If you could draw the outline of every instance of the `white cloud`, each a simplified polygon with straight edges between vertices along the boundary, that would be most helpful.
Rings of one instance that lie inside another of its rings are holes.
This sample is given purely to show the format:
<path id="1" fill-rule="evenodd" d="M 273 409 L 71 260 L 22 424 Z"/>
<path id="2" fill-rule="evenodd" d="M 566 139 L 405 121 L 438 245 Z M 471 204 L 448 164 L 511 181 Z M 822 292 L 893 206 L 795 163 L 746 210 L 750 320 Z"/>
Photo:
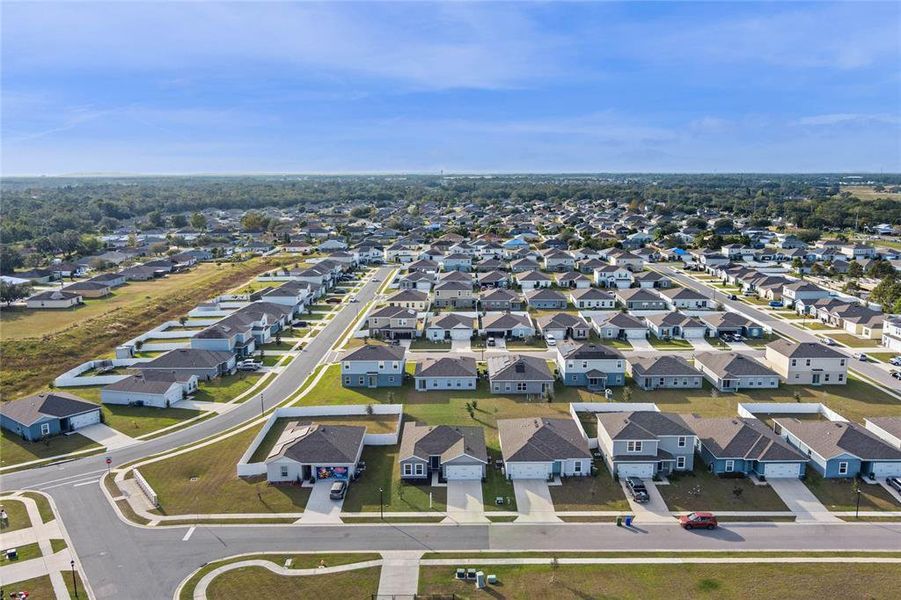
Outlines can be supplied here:
<path id="1" fill-rule="evenodd" d="M 897 125 L 901 124 L 901 116 L 889 114 L 834 113 L 802 117 L 794 123 L 801 126 L 825 126 L 844 125 L 848 124 L 855 125 L 869 125 L 880 124 Z"/>

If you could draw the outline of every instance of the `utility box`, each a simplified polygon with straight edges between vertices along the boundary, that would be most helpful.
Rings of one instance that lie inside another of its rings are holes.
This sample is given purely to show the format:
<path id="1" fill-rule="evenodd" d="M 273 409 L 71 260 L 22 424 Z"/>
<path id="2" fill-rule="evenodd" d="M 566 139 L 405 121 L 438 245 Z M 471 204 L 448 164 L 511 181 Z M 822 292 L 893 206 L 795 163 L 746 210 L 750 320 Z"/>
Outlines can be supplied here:
<path id="1" fill-rule="evenodd" d="M 478 571 L 476 574 L 476 589 L 483 589 L 487 586 L 485 575 L 483 571 Z"/>

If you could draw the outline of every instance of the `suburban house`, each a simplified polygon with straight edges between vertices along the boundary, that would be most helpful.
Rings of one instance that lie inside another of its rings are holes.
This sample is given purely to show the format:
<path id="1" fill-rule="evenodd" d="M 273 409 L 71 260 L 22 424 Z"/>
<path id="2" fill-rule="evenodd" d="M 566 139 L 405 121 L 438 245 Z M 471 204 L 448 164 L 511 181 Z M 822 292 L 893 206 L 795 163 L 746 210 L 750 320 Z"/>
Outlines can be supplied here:
<path id="1" fill-rule="evenodd" d="M 897 449 L 901 449 L 901 416 L 889 416 L 887 417 L 881 417 L 865 418 L 865 425 L 866 429 L 881 439 Z"/>
<path id="2" fill-rule="evenodd" d="M 523 258 L 521 259 L 515 260 L 510 263 L 510 268 L 513 273 L 539 272 L 540 264 L 531 258 Z M 549 277 L 547 281 L 551 281 Z"/>
<path id="3" fill-rule="evenodd" d="M 574 420 L 563 418 L 538 418 L 497 419 L 498 435 L 507 479 L 532 479 L 547 480 L 556 476 L 586 476 L 591 474 L 591 454 L 586 440 Z"/>
<path id="4" fill-rule="evenodd" d="M 51 391 L 0 403 L 0 426 L 27 441 L 36 441 L 52 436 L 71 432 L 101 422 L 100 406 L 65 392 Z"/>
<path id="5" fill-rule="evenodd" d="M 901 476 L 901 450 L 888 443 L 863 426 L 850 422 L 820 421 L 780 418 L 775 421 L 775 427 L 785 440 L 809 458 L 812 468 L 825 478 L 851 478 L 859 476 L 879 479 Z"/>
<path id="6" fill-rule="evenodd" d="M 626 288 L 622 289 L 617 289 L 614 294 L 619 303 L 629 310 L 667 310 L 667 302 L 659 295 L 649 290 L 641 288 Z"/>
<path id="7" fill-rule="evenodd" d="M 514 310 L 518 311 L 523 309 L 524 303 L 521 295 L 510 290 L 504 289 L 494 289 L 483 293 L 480 297 L 480 305 L 482 312 L 495 311 L 509 311 Z"/>
<path id="8" fill-rule="evenodd" d="M 532 337 L 536 334 L 536 330 L 530 318 L 527 314 L 517 313 L 493 313 L 482 316 L 482 332 L 487 337 L 514 338 L 519 338 L 519 339 Z"/>
<path id="9" fill-rule="evenodd" d="M 386 299 L 388 306 L 405 308 L 414 310 L 420 312 L 426 311 L 428 309 L 430 302 L 428 293 L 423 291 L 412 289 L 401 290 Z"/>
<path id="10" fill-rule="evenodd" d="M 710 298 L 692 289 L 679 287 L 668 288 L 660 289 L 656 292 L 664 299 L 668 308 L 672 310 L 680 309 L 695 310 L 704 310 L 712 308 L 712 302 Z"/>
<path id="11" fill-rule="evenodd" d="M 639 256 L 631 252 L 618 249 L 613 249 L 607 254 L 607 258 L 611 265 L 618 267 L 623 267 L 628 269 L 633 272 L 639 272 L 643 270 L 644 266 L 644 260 Z"/>
<path id="12" fill-rule="evenodd" d="M 405 348 L 401 346 L 395 346 L 380 344 L 367 344 L 346 354 L 341 361 L 342 386 L 347 387 L 364 387 L 368 388 L 391 387 L 398 387 L 402 385 L 405 371 Z"/>
<path id="13" fill-rule="evenodd" d="M 889 350 L 897 352 L 901 352 L 901 317 L 886 317 L 883 324 L 882 345 Z"/>
<path id="14" fill-rule="evenodd" d="M 691 317 L 675 310 L 674 312 L 658 313 L 645 317 L 648 328 L 657 338 L 663 339 L 667 338 L 696 339 L 704 338 L 707 332 L 707 327 L 698 317 Z"/>
<path id="15" fill-rule="evenodd" d="M 477 279 L 478 285 L 482 287 L 506 288 L 509 284 L 509 275 L 502 271 L 495 270 L 478 274 Z"/>
<path id="16" fill-rule="evenodd" d="M 357 468 L 364 444 L 366 428 L 361 426 L 292 422 L 287 425 L 266 459 L 267 480 L 271 483 L 282 483 L 325 480 L 337 480 L 350 481 L 356 476 Z"/>
<path id="17" fill-rule="evenodd" d="M 762 325 L 736 312 L 712 312 L 703 314 L 698 317 L 701 321 L 707 325 L 709 335 L 716 337 L 726 334 L 736 334 L 751 338 L 758 338 L 763 335 L 764 329 Z"/>
<path id="18" fill-rule="evenodd" d="M 819 385 L 847 384 L 848 357 L 842 353 L 821 343 L 806 342 L 800 343 L 782 338 L 766 345 L 765 357 L 767 364 L 782 377 L 783 381 L 788 384 Z"/>
<path id="19" fill-rule="evenodd" d="M 527 304 L 530 309 L 545 310 L 564 310 L 567 306 L 567 297 L 561 292 L 555 289 L 540 288 L 525 292 L 525 296 Z"/>
<path id="20" fill-rule="evenodd" d="M 168 408 L 181 400 L 188 394 L 196 390 L 198 385 L 197 375 L 181 373 L 174 371 L 149 370 L 141 372 L 105 386 L 101 390 L 101 401 L 106 404 L 146 406 L 158 408 Z"/>
<path id="21" fill-rule="evenodd" d="M 569 271 L 573 269 L 575 265 L 575 258 L 570 254 L 562 250 L 550 250 L 543 257 L 545 271 L 556 271 L 560 272 L 565 271 Z"/>
<path id="22" fill-rule="evenodd" d="M 475 306 L 476 299 L 473 292 L 472 282 L 450 281 L 442 281 L 436 285 L 433 291 L 434 297 L 434 303 L 436 307 L 471 308 Z"/>
<path id="23" fill-rule="evenodd" d="M 578 314 L 566 313 L 561 313 L 542 315 L 537 318 L 537 322 L 539 327 L 540 332 L 546 336 L 551 335 L 558 341 L 566 339 L 588 339 L 591 329 L 588 323 Z"/>
<path id="24" fill-rule="evenodd" d="M 79 295 L 85 298 L 101 298 L 109 295 L 113 292 L 110 284 L 91 280 L 76 282 L 62 288 L 62 291 Z"/>
<path id="25" fill-rule="evenodd" d="M 190 345 L 192 349 L 220 352 L 230 352 L 238 356 L 251 356 L 256 348 L 256 341 L 253 334 L 253 323 L 249 320 L 234 318 L 235 312 L 221 321 L 204 329 L 190 338 Z"/>
<path id="26" fill-rule="evenodd" d="M 699 352 L 695 354 L 695 363 L 710 383 L 721 392 L 737 391 L 741 389 L 779 388 L 779 375 L 751 357 L 733 352 L 716 351 L 714 352 Z"/>
<path id="27" fill-rule="evenodd" d="M 38 293 L 26 299 L 26 306 L 30 309 L 47 309 L 68 308 L 83 303 L 83 297 L 80 293 L 62 290 L 52 290 Z"/>
<path id="28" fill-rule="evenodd" d="M 624 267 L 618 267 L 610 265 L 604 265 L 593 270 L 595 284 L 601 287 L 622 289 L 629 288 L 633 281 L 633 273 Z"/>
<path id="29" fill-rule="evenodd" d="M 656 271 L 646 271 L 633 275 L 633 280 L 642 288 L 668 288 L 672 286 L 672 280 L 664 275 Z"/>
<path id="30" fill-rule="evenodd" d="M 769 478 L 797 478 L 804 475 L 807 459 L 788 444 L 776 433 L 756 418 L 728 417 L 705 418 L 694 415 L 683 415 L 684 420 L 697 437 L 698 454 L 710 472 L 720 476 L 736 474 Z"/>
<path id="31" fill-rule="evenodd" d="M 571 290 L 567 294 L 569 299 L 576 308 L 581 309 L 610 310 L 614 309 L 615 305 L 615 300 L 613 296 L 607 292 L 591 287 L 593 288 L 579 288 Z"/>
<path id="32" fill-rule="evenodd" d="M 515 274 L 514 279 L 523 291 L 532 290 L 544 287 L 550 287 L 552 284 L 552 279 L 545 273 L 535 270 L 537 271 L 529 271 Z"/>
<path id="33" fill-rule="evenodd" d="M 585 275 L 577 271 L 568 271 L 557 275 L 556 279 L 558 287 L 565 288 L 586 289 L 590 287 L 592 283 L 592 279 Z"/>
<path id="34" fill-rule="evenodd" d="M 470 357 L 458 357 L 447 356 L 436 359 L 426 358 L 416 362 L 414 375 L 415 389 L 421 391 L 461 389 L 476 389 L 478 373 L 475 359 Z"/>
<path id="35" fill-rule="evenodd" d="M 783 285 L 782 293 L 783 301 L 788 308 L 796 305 L 798 301 L 808 304 L 816 300 L 830 297 L 829 291 L 814 284 L 804 281 L 797 281 Z"/>
<path id="36" fill-rule="evenodd" d="M 637 386 L 644 390 L 665 389 L 700 389 L 703 384 L 703 376 L 681 356 L 672 354 L 644 357 L 630 357 L 627 362 L 627 371 Z"/>
<path id="37" fill-rule="evenodd" d="M 472 258 L 470 255 L 459 253 L 446 255 L 440 262 L 444 271 L 457 271 L 468 272 L 472 270 Z"/>
<path id="38" fill-rule="evenodd" d="M 425 330 L 425 334 L 426 338 L 433 341 L 452 340 L 467 340 L 471 339 L 477 326 L 473 317 L 465 314 L 449 313 L 439 313 L 434 317 L 430 318 Z"/>
<path id="39" fill-rule="evenodd" d="M 625 313 L 617 313 L 599 321 L 595 321 L 595 328 L 601 338 L 606 339 L 618 339 L 622 340 L 633 339 L 646 339 L 648 333 L 647 326 L 645 321 L 629 314 Z"/>
<path id="40" fill-rule="evenodd" d="M 400 289 L 413 289 L 426 292 L 430 291 L 435 283 L 435 279 L 434 275 L 420 271 L 416 271 L 408 274 L 399 279 L 398 285 Z"/>
<path id="41" fill-rule="evenodd" d="M 625 358 L 619 351 L 606 346 L 584 343 L 583 344 L 564 342 L 557 346 L 556 363 L 562 380 L 565 385 L 572 386 L 586 387 L 590 390 L 601 390 L 614 386 L 620 386 L 625 384 Z"/>
<path id="42" fill-rule="evenodd" d="M 696 436 L 679 415 L 654 411 L 637 411 L 633 412 L 609 412 L 597 414 L 597 433 L 598 447 L 612 476 L 650 478 L 656 475 L 667 475 L 674 471 L 692 471 Z"/>
<path id="43" fill-rule="evenodd" d="M 483 428 L 475 426 L 451 426 L 447 425 L 427 426 L 408 421 L 404 425 L 398 456 L 400 466 L 401 478 L 407 480 L 431 480 L 433 475 L 437 474 L 440 480 L 479 480 L 484 479 L 488 457 Z"/>
<path id="44" fill-rule="evenodd" d="M 411 309 L 394 306 L 387 306 L 371 311 L 367 318 L 367 325 L 370 336 L 377 337 L 381 336 L 387 339 L 411 339 L 417 337 L 417 312 Z"/>
<path id="45" fill-rule="evenodd" d="M 132 368 L 140 370 L 146 374 L 154 371 L 171 373 L 176 372 L 179 378 L 187 379 L 194 375 L 200 380 L 208 380 L 233 372 L 236 366 L 236 357 L 233 352 L 214 351 L 198 349 L 180 348 L 165 353 L 148 361 L 135 364 Z"/>
<path id="46" fill-rule="evenodd" d="M 487 360 L 490 391 L 494 394 L 522 394 L 537 395 L 553 392 L 554 376 L 550 371 L 544 358 L 515 354 L 506 353 L 501 355 L 490 355 Z"/>
<path id="47" fill-rule="evenodd" d="M 265 291 L 262 295 L 266 302 L 284 305 L 290 307 L 293 315 L 301 312 L 312 295 L 308 282 L 301 282 L 292 280 L 284 283 L 276 288 Z"/>

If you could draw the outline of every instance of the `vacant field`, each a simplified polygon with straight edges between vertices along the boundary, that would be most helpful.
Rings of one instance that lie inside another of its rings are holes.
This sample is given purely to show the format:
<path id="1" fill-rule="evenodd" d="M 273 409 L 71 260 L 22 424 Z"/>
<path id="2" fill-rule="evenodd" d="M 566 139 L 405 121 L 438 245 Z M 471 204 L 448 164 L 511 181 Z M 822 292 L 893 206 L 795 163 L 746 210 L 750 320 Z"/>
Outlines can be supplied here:
<path id="1" fill-rule="evenodd" d="M 51 311 L 0 310 L 0 348 L 5 366 L 0 373 L 0 394 L 5 399 L 13 399 L 23 394 L 39 390 L 51 382 L 54 377 L 84 361 L 103 355 L 124 341 L 168 320 L 176 320 L 199 303 L 227 290 L 266 270 L 285 263 L 285 258 L 270 257 L 265 259 L 255 258 L 242 263 L 203 264 L 186 273 L 173 275 L 161 280 L 131 283 L 117 289 L 112 297 L 90 301 L 83 307 L 71 310 Z"/>
<path id="2" fill-rule="evenodd" d="M 874 190 L 873 186 L 859 185 L 849 185 L 845 186 L 841 186 L 840 191 L 849 193 L 862 200 L 888 199 L 901 200 L 901 192 L 879 191 Z"/>
<path id="3" fill-rule="evenodd" d="M 471 582 L 455 581 L 453 567 L 422 567 L 420 571 L 419 594 L 454 594 L 457 599 L 488 597 L 504 599 L 552 598 L 556 600 L 578 600 L 590 598 L 664 600 L 706 598 L 717 600 L 831 598 L 841 589 L 840 596 L 848 600 L 870 600 L 896 597 L 897 580 L 901 575 L 901 566 L 893 564 L 843 564 L 839 570 L 832 564 L 795 564 L 788 567 L 783 564 L 720 564 L 715 566 L 700 564 L 667 565 L 659 564 L 633 565 L 565 565 L 554 568 L 550 565 L 492 566 L 485 571 L 497 575 L 499 584 L 488 586 L 486 592 L 477 591 Z"/>
<path id="4" fill-rule="evenodd" d="M 718 477 L 708 472 L 705 466 L 698 461 L 693 472 L 670 477 L 670 484 L 657 487 L 671 511 L 692 511 L 699 510 L 722 511 L 787 511 L 788 509 L 775 492 L 768 486 L 756 486 L 747 478 L 735 479 Z"/>
<path id="5" fill-rule="evenodd" d="M 44 441 L 34 442 L 26 441 L 8 430 L 1 430 L 0 435 L 0 466 L 5 467 L 92 448 L 101 449 L 100 445 L 79 434 L 74 434 L 66 436 L 56 436 Z"/>
<path id="6" fill-rule="evenodd" d="M 283 598 L 317 600 L 328 598 L 369 598 L 374 596 L 378 590 L 381 568 L 373 567 L 343 572 L 339 575 L 322 575 L 299 577 L 290 577 L 280 576 L 260 567 L 246 567 L 225 573 L 212 581 L 207 592 L 207 599 L 212 600 L 232 600 L 236 598 Z"/>

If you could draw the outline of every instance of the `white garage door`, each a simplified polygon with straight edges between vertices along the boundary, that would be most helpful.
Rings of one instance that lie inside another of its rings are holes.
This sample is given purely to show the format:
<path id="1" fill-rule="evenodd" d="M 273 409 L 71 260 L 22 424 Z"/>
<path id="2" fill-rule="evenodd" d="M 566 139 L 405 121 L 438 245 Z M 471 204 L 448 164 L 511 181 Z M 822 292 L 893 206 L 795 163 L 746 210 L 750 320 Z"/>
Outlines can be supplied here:
<path id="1" fill-rule="evenodd" d="M 448 465 L 446 468 L 446 478 L 450 480 L 477 480 L 481 479 L 482 473 L 482 468 L 478 465 Z"/>
<path id="2" fill-rule="evenodd" d="M 472 331 L 468 329 L 464 329 L 460 330 L 451 330 L 451 338 L 455 340 L 466 340 L 471 339 Z"/>
<path id="3" fill-rule="evenodd" d="M 630 477 L 651 478 L 654 474 L 654 464 L 648 463 L 639 463 L 635 464 L 623 464 L 617 465 L 617 472 L 620 477 Z"/>
<path id="4" fill-rule="evenodd" d="M 897 462 L 888 462 L 874 463 L 873 470 L 874 476 L 878 478 L 887 477 L 901 477 L 901 461 Z"/>
<path id="5" fill-rule="evenodd" d="M 796 463 L 779 463 L 775 464 L 767 464 L 764 469 L 764 474 L 768 479 L 779 478 L 797 478 L 800 474 L 800 464 Z"/>
<path id="6" fill-rule="evenodd" d="M 76 429 L 90 425 L 100 423 L 100 411 L 92 411 L 92 412 L 80 415 L 74 416 L 70 418 L 70 424 L 72 429 Z"/>
<path id="7" fill-rule="evenodd" d="M 547 479 L 548 469 L 547 464 L 539 463 L 519 463 L 509 464 L 507 466 L 510 478 L 515 479 Z"/>

